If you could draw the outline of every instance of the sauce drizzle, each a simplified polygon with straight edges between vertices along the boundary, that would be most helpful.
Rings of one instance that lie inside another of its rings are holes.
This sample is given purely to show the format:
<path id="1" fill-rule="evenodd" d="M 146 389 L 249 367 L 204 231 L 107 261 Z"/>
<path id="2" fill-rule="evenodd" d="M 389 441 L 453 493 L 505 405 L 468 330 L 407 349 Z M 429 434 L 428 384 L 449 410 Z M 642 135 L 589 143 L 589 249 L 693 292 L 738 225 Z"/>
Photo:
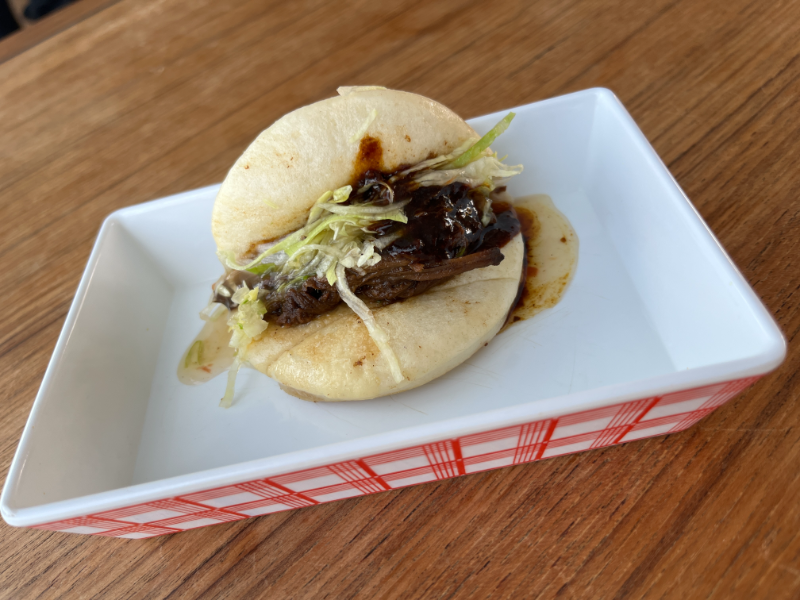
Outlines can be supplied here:
<path id="1" fill-rule="evenodd" d="M 540 194 L 516 198 L 514 205 L 525 240 L 527 264 L 524 283 L 517 303 L 510 313 L 508 321 L 501 331 L 507 329 L 513 324 L 530 318 L 545 309 L 555 306 L 561 299 L 576 271 L 579 245 L 577 235 L 567 219 L 555 206 L 549 196 Z"/>

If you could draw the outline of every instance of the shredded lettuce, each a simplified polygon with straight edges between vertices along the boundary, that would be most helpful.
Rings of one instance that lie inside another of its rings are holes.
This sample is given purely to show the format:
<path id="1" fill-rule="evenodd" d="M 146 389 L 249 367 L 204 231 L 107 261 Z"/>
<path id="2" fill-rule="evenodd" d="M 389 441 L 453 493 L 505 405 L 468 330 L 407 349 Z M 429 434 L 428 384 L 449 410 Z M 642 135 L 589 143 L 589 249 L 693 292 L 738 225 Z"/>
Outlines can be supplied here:
<path id="1" fill-rule="evenodd" d="M 249 269 L 249 273 L 250 272 L 254 274 L 259 275 L 265 274 L 277 269 L 279 267 L 273 263 L 263 263 L 253 267 Z"/>
<path id="2" fill-rule="evenodd" d="M 352 187 L 349 185 L 336 189 L 332 194 L 332 198 L 331 202 L 335 204 L 341 203 L 347 200 L 350 196 L 352 192 Z"/>
<path id="3" fill-rule="evenodd" d="M 462 154 L 476 143 L 480 139 L 476 137 L 467 140 L 463 143 L 450 154 L 442 155 L 429 159 L 423 161 L 409 168 L 395 174 L 389 181 L 392 182 L 407 176 L 412 173 L 434 168 L 454 159 Z"/>
<path id="4" fill-rule="evenodd" d="M 317 220 L 322 213 L 323 209 L 319 206 L 325 203 L 333 197 L 333 191 L 328 190 L 316 201 L 311 210 L 307 221 L 307 225 Z"/>
<path id="5" fill-rule="evenodd" d="M 244 265 L 236 264 L 229 255 L 220 255 L 229 268 L 260 274 L 275 271 L 286 277 L 308 276 L 312 275 L 325 276 L 332 286 L 336 281 L 335 268 L 337 263 L 342 260 L 347 267 L 377 264 L 381 256 L 373 250 L 375 246 L 365 243 L 375 238 L 369 227 L 375 222 L 389 220 L 406 223 L 407 218 L 403 211 L 406 202 L 381 206 L 371 204 L 341 205 L 353 193 L 350 185 L 336 190 L 322 195 L 311 211 L 317 216 L 299 230 L 272 245 L 254 260 Z"/>
<path id="6" fill-rule="evenodd" d="M 202 365 L 204 345 L 202 340 L 197 340 L 192 345 L 186 355 L 184 362 L 184 367 L 188 368 L 191 364 Z"/>
<path id="7" fill-rule="evenodd" d="M 325 270 L 325 275 L 329 285 L 334 285 L 336 281 L 335 269 L 338 263 L 332 260 L 329 265 Z"/>
<path id="8" fill-rule="evenodd" d="M 456 158 L 448 163 L 440 167 L 444 169 L 458 169 L 464 167 L 478 158 L 508 127 L 515 116 L 515 113 L 511 112 L 505 117 L 471 147 Z"/>
<path id="9" fill-rule="evenodd" d="M 226 390 L 220 402 L 220 407 L 229 409 L 233 402 L 235 387 L 235 383 L 239 370 L 242 365 L 242 360 L 237 356 L 228 371 Z"/>
<path id="10" fill-rule="evenodd" d="M 409 203 L 410 199 L 394 204 L 389 204 L 385 206 L 379 206 L 367 204 L 340 206 L 333 204 L 321 204 L 319 207 L 334 214 L 345 215 L 352 215 L 366 217 L 380 217 L 384 219 L 386 214 L 391 214 L 397 212 Z"/>
<path id="11" fill-rule="evenodd" d="M 462 167 L 447 169 L 433 169 L 420 172 L 414 176 L 414 180 L 422 186 L 443 186 L 457 181 L 474 187 L 485 186 L 490 190 L 494 189 L 496 180 L 513 176 L 522 172 L 522 165 L 508 166 L 493 156 L 482 156 Z"/>
<path id="12" fill-rule="evenodd" d="M 490 223 L 493 214 L 491 200 L 488 196 L 485 201 L 482 215 L 481 220 L 483 226 L 486 227 Z"/>
<path id="13" fill-rule="evenodd" d="M 227 408 L 232 405 L 236 377 L 239 369 L 244 361 L 248 346 L 268 328 L 268 323 L 262 319 L 266 311 L 266 306 L 258 297 L 259 289 L 250 290 L 245 282 L 231 297 L 232 301 L 238 304 L 238 308 L 233 311 L 227 323 L 231 334 L 230 346 L 234 348 L 235 354 L 234 362 L 229 370 L 226 391 L 220 402 L 220 406 Z"/>
<path id="14" fill-rule="evenodd" d="M 228 321 L 228 325 L 233 334 L 231 346 L 237 349 L 245 348 L 253 339 L 257 337 L 267 329 L 268 323 L 262 319 L 266 311 L 266 307 L 262 301 L 258 299 L 258 289 L 249 290 L 245 282 L 232 296 L 232 301 L 238 304 L 237 310 L 232 313 Z"/>
<path id="15" fill-rule="evenodd" d="M 498 181 L 521 173 L 523 169 L 522 165 L 510 166 L 503 163 L 505 157 L 501 160 L 488 147 L 505 131 L 516 114 L 510 113 L 481 138 L 472 138 L 467 140 L 450 154 L 438 156 L 421 162 L 393 176 L 390 183 L 408 175 L 421 186 L 444 186 L 456 182 L 464 183 L 474 188 L 485 187 L 487 194 L 494 190 Z"/>
<path id="16" fill-rule="evenodd" d="M 340 262 L 336 267 L 336 286 L 343 301 L 359 316 L 366 327 L 371 337 L 388 363 L 392 377 L 396 383 L 402 383 L 404 377 L 397 358 L 389 343 L 388 336 L 375 319 L 373 314 L 366 304 L 351 291 L 347 284 L 344 265 Z"/>

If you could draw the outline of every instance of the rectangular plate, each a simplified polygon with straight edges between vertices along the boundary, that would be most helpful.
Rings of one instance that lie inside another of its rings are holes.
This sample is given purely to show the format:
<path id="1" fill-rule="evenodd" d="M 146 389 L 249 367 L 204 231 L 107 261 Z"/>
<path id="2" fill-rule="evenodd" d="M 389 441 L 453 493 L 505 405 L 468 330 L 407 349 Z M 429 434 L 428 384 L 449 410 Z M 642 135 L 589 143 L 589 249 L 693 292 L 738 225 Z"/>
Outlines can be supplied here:
<path id="1" fill-rule="evenodd" d="M 555 307 L 508 329 L 457 369 L 420 388 L 378 400 L 349 403 L 309 403 L 284 394 L 273 380 L 246 369 L 237 382 L 237 401 L 229 411 L 217 407 L 225 386 L 224 376 L 202 386 L 184 387 L 176 378 L 178 360 L 202 324 L 197 315 L 221 271 L 208 224 L 218 185 L 117 211 L 103 225 L 37 397 L 5 485 L 0 506 L 4 519 L 12 525 L 137 538 L 162 534 L 575 452 L 685 429 L 783 361 L 786 345 L 775 323 L 714 238 L 618 100 L 608 90 L 594 89 L 520 107 L 512 126 L 493 147 L 526 169 L 508 185 L 513 196 L 547 193 L 573 225 L 580 241 L 579 267 L 563 300 Z M 504 112 L 470 121 L 478 132 L 486 132 Z"/>

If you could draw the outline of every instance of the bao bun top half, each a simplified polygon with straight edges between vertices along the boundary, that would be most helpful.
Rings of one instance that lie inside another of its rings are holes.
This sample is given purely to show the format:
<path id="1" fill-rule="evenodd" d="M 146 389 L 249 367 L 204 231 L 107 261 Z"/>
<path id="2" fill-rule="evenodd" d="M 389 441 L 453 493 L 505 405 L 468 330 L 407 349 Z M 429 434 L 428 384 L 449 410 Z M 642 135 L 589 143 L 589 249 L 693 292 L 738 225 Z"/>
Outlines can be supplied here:
<path id="1" fill-rule="evenodd" d="M 468 139 L 477 137 L 476 132 L 449 108 L 420 95 L 374 87 L 351 87 L 338 89 L 340 95 L 298 109 L 282 117 L 259 135 L 244 152 L 229 171 L 217 196 L 212 215 L 212 232 L 219 250 L 232 254 L 239 262 L 254 255 L 259 244 L 281 238 L 305 225 L 311 206 L 326 192 L 355 182 L 363 167 L 358 157 L 363 138 L 378 139 L 382 153 L 376 167 L 385 172 L 391 172 L 404 165 L 413 165 L 430 157 L 450 153 Z"/>

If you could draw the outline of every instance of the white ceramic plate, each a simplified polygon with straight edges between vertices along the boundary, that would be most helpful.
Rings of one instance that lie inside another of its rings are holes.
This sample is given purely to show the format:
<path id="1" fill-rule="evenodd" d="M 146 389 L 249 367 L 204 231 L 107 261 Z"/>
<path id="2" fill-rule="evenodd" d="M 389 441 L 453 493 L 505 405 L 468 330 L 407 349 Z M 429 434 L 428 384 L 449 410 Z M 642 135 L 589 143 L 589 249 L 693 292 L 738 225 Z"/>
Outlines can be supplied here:
<path id="1" fill-rule="evenodd" d="M 218 407 L 226 378 L 193 388 L 179 384 L 175 372 L 179 358 L 202 324 L 197 315 L 221 271 L 210 232 L 210 214 L 218 185 L 121 210 L 109 216 L 103 225 L 37 397 L 3 491 L 1 511 L 8 524 L 127 537 L 143 537 L 602 446 L 685 428 L 783 360 L 786 346 L 776 325 L 714 238 L 618 100 L 608 90 L 594 89 L 517 108 L 514 124 L 493 147 L 526 170 L 508 185 L 513 196 L 547 193 L 574 226 L 581 244 L 576 277 L 559 305 L 509 329 L 457 369 L 423 387 L 380 400 L 353 403 L 313 404 L 285 395 L 270 378 L 246 369 L 239 377 L 236 403 L 229 411 Z M 189 496 L 209 514 L 180 519 L 192 511 L 164 503 Z M 506 111 L 471 121 L 478 132 L 486 132 Z M 219 488 L 233 500 L 207 501 L 201 492 Z M 267 482 L 279 492 L 245 491 L 254 482 Z M 363 465 L 348 475 L 335 470 L 357 458 Z M 446 444 L 441 457 L 429 457 L 432 443 Z M 272 504 L 247 508 L 254 499 L 271 499 Z M 346 481 L 379 481 L 342 488 Z M 274 501 L 281 493 L 296 500 Z"/>

